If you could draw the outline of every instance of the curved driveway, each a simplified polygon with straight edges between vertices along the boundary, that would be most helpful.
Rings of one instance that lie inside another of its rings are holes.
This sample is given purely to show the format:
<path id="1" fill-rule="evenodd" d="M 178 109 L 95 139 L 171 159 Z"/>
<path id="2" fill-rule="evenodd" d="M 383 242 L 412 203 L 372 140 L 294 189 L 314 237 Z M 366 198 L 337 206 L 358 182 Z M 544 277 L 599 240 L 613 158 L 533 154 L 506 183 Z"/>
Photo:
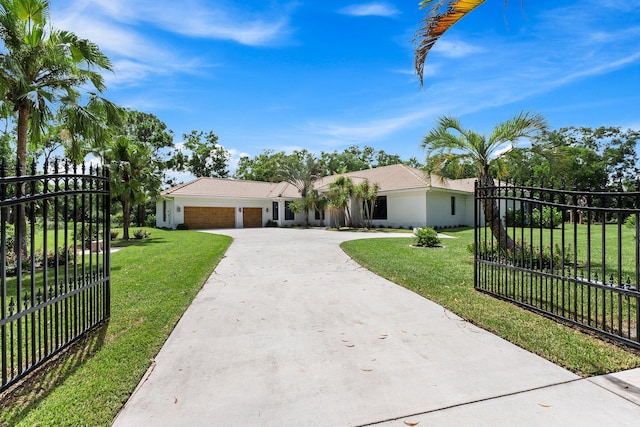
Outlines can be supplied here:
<path id="1" fill-rule="evenodd" d="M 637 421 L 640 408 L 628 391 L 625 399 L 596 384 L 627 386 L 623 376 L 585 380 L 466 322 L 437 305 L 360 267 L 340 250 L 339 243 L 350 239 L 377 237 L 381 235 L 290 229 L 240 229 L 217 231 L 235 238 L 227 253 L 168 339 L 142 382 L 113 425 L 118 426 L 407 426 L 441 426 L 628 425 Z M 627 376 L 639 376 L 638 371 L 628 371 Z"/>

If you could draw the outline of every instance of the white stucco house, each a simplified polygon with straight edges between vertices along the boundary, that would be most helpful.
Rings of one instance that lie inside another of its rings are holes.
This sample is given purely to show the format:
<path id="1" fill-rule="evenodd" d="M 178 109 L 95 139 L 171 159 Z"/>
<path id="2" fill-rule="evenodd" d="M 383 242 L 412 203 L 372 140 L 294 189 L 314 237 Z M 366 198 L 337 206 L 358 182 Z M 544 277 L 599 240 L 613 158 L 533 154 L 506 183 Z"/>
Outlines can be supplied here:
<path id="1" fill-rule="evenodd" d="M 236 228 L 263 227 L 269 220 L 280 226 L 304 224 L 304 214 L 294 214 L 288 207 L 288 203 L 301 198 L 298 189 L 288 183 L 275 183 L 213 178 L 199 178 L 190 182 L 163 191 L 156 204 L 156 226 L 161 227 L 175 228 L 180 224 L 187 224 L 191 229 L 214 228 Z M 352 179 L 356 185 L 365 180 L 379 185 L 378 195 L 373 212 L 373 226 L 378 227 L 392 227 L 396 228 L 470 226 L 474 225 L 474 179 L 450 180 L 404 165 L 394 165 L 343 174 Z M 340 218 L 330 211 L 310 213 L 309 218 L 312 225 L 334 225 Z M 315 188 L 321 193 L 328 191 L 329 185 L 336 179 L 337 175 L 322 178 L 315 183 Z M 356 222 L 361 216 L 362 208 L 354 200 L 351 205 L 351 211 Z"/>

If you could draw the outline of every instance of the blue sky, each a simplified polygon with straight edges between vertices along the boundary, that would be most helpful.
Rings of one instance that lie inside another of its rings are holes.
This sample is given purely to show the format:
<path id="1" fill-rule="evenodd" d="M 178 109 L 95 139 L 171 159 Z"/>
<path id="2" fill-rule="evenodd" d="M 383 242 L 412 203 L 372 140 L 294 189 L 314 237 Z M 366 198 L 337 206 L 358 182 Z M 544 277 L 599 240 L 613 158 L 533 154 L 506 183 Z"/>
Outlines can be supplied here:
<path id="1" fill-rule="evenodd" d="M 428 56 L 423 89 L 413 71 L 413 35 L 423 15 L 417 0 L 375 1 L 289 0 L 238 1 L 220 0 L 51 0 L 52 23 L 57 28 L 70 30 L 97 43 L 112 60 L 117 72 L 107 76 L 108 98 L 123 106 L 156 115 L 174 131 L 177 145 L 190 130 L 213 131 L 236 162 L 240 155 L 254 156 L 267 149 L 288 151 L 304 148 L 316 153 L 367 145 L 386 152 L 425 160 L 420 143 L 439 115 L 450 114 L 460 118 L 464 126 L 487 134 L 495 124 L 526 110 L 544 114 L 552 128 L 571 126 L 640 128 L 640 0 L 525 0 L 487 1 L 448 31 Z"/>

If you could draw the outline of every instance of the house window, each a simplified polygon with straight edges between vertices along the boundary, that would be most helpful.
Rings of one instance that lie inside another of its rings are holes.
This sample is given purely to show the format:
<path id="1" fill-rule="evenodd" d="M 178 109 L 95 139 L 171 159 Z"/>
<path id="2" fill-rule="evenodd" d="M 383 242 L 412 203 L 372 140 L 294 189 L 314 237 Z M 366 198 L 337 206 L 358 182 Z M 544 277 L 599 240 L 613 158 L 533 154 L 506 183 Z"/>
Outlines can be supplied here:
<path id="1" fill-rule="evenodd" d="M 290 201 L 286 201 L 285 204 L 285 220 L 294 220 L 295 218 L 294 212 L 290 209 Z"/>
<path id="2" fill-rule="evenodd" d="M 373 209 L 372 219 L 377 220 L 387 220 L 387 196 L 378 196 L 375 201 Z"/>
<path id="3" fill-rule="evenodd" d="M 279 218 L 279 204 L 277 201 L 273 201 L 275 202 L 272 202 L 272 220 L 277 221 Z"/>
<path id="4" fill-rule="evenodd" d="M 455 197 L 451 197 L 451 215 L 454 216 L 456 215 L 456 199 Z"/>
<path id="5" fill-rule="evenodd" d="M 166 200 L 163 200 L 162 207 L 163 212 L 162 217 L 162 221 L 165 222 L 167 221 L 166 215 L 167 213 L 167 204 Z"/>

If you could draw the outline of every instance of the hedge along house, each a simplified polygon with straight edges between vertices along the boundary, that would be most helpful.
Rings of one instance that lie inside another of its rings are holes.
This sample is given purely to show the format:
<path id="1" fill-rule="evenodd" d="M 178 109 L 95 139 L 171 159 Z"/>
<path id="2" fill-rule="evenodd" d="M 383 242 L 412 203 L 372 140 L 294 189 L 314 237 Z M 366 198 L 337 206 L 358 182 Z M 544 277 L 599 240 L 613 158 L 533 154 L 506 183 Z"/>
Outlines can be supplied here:
<path id="1" fill-rule="evenodd" d="M 163 191 L 156 207 L 156 226 L 174 228 L 183 223 L 193 229 L 216 228 L 243 228 L 263 226 L 270 220 L 281 226 L 304 224 L 304 214 L 294 214 L 288 207 L 289 202 L 301 199 L 299 191 L 289 183 L 273 183 L 213 178 L 199 178 L 193 181 Z M 411 228 L 429 226 L 436 227 L 471 226 L 474 222 L 474 179 L 450 180 L 426 173 L 421 170 L 404 165 L 393 165 L 344 174 L 357 185 L 366 180 L 379 186 L 378 196 L 374 205 L 372 222 L 375 227 Z M 343 212 L 310 212 L 309 219 L 312 226 L 342 224 L 344 220 Z M 363 223 L 363 202 L 353 199 L 350 205 L 352 224 L 358 225 Z M 330 185 L 339 175 L 323 177 L 315 183 L 315 188 L 322 194 L 327 194 Z"/>

